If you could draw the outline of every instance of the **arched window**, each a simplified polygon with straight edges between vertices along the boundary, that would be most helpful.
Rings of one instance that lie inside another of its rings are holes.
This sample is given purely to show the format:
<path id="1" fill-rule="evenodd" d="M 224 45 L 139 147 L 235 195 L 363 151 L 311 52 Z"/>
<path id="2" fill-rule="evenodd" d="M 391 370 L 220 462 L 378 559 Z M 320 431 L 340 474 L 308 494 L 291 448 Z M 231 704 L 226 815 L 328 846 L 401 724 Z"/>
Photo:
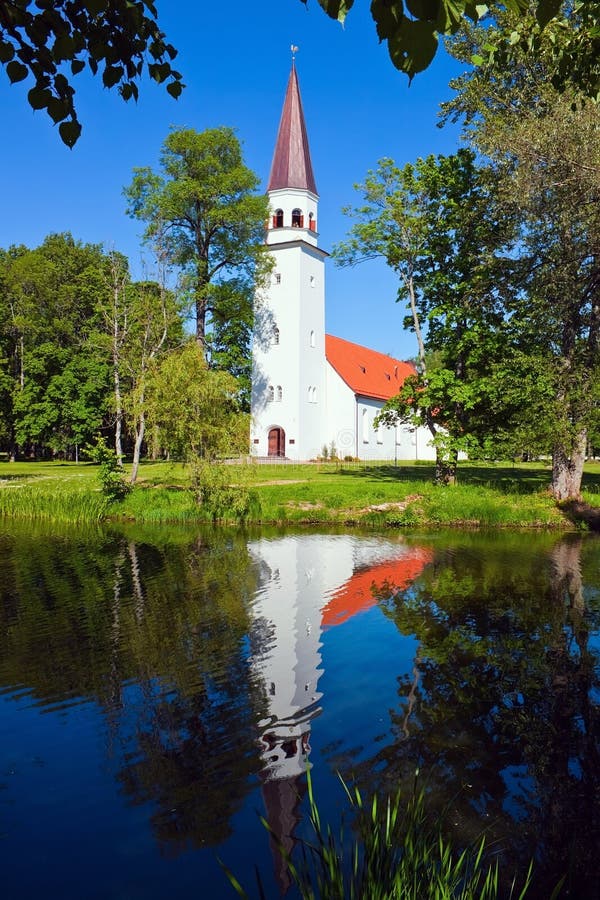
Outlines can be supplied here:
<path id="1" fill-rule="evenodd" d="M 383 425 L 379 424 L 376 431 L 376 435 L 377 443 L 379 444 L 383 444 Z"/>
<path id="2" fill-rule="evenodd" d="M 276 389 L 276 397 L 277 401 L 281 401 L 282 399 L 282 388 L 279 384 Z"/>
<path id="3" fill-rule="evenodd" d="M 315 331 L 311 329 L 310 336 L 310 347 L 314 348 L 316 345 L 316 338 Z"/>
<path id="4" fill-rule="evenodd" d="M 280 332 L 278 327 L 274 325 L 273 330 L 273 344 L 275 345 L 279 345 L 280 341 Z"/>
<path id="5" fill-rule="evenodd" d="M 364 443 L 368 443 L 369 439 L 369 428 L 368 411 L 365 409 L 363 409 L 362 414 L 362 439 Z"/>
<path id="6" fill-rule="evenodd" d="M 312 212 L 310 212 L 309 215 L 309 230 L 314 232 L 315 230 L 316 232 L 316 221 Z"/>
<path id="7" fill-rule="evenodd" d="M 312 403 L 312 393 L 313 389 L 312 386 L 309 386 L 308 389 L 308 402 L 311 403 Z"/>
<path id="8" fill-rule="evenodd" d="M 274 399 L 275 394 L 274 393 L 274 387 L 270 384 L 267 389 L 267 401 L 271 403 Z"/>
<path id="9" fill-rule="evenodd" d="M 318 388 L 314 387 L 312 389 L 312 402 L 315 403 L 317 402 L 317 389 Z"/>
<path id="10" fill-rule="evenodd" d="M 296 227 L 303 228 L 303 218 L 304 220 L 303 214 L 301 210 L 297 208 L 292 210 L 292 227 Z"/>
<path id="11" fill-rule="evenodd" d="M 273 220 L 273 228 L 282 228 L 284 224 L 284 215 L 282 209 L 278 209 L 274 211 Z"/>

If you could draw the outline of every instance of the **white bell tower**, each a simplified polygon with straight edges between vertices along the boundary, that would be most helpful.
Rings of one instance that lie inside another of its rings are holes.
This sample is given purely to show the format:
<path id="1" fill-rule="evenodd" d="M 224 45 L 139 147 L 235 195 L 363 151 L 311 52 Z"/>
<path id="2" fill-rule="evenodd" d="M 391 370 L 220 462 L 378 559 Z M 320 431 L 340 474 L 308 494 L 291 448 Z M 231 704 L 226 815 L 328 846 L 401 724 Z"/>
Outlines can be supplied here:
<path id="1" fill-rule="evenodd" d="M 313 458 L 320 452 L 325 432 L 326 384 L 325 353 L 324 262 L 327 254 L 318 247 L 318 199 L 295 65 L 293 60 L 280 122 L 267 191 L 270 202 L 270 216 L 267 226 L 266 240 L 275 261 L 269 287 L 256 297 L 253 351 L 251 453 L 255 456 L 303 460 Z"/>

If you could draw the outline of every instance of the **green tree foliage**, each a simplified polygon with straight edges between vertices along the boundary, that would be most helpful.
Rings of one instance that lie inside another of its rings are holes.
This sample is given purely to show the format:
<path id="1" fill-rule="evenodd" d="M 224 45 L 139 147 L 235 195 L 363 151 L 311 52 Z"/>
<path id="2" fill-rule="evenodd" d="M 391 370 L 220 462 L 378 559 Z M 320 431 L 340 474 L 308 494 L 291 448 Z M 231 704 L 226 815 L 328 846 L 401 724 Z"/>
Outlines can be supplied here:
<path id="1" fill-rule="evenodd" d="M 2 376 L 0 382 L 6 449 L 14 457 L 17 444 L 33 450 L 45 448 L 55 453 L 71 453 L 75 446 L 91 440 L 100 427 L 107 411 L 108 366 L 101 356 L 94 353 L 89 341 L 96 324 L 96 308 L 102 288 L 103 253 L 99 246 L 77 242 L 68 234 L 49 235 L 38 249 L 12 248 L 0 256 L 0 303 L 3 311 L 0 341 L 2 348 Z"/>
<path id="2" fill-rule="evenodd" d="M 538 55 L 543 45 L 550 71 L 549 75 L 557 89 L 562 90 L 569 85 L 577 85 L 586 95 L 597 99 L 600 95 L 600 2 L 585 0 L 566 2 L 559 0 L 504 0 L 500 2 L 478 3 L 471 0 L 371 0 L 371 12 L 380 41 L 386 41 L 392 63 L 411 79 L 430 65 L 438 49 L 439 37 L 453 35 L 470 24 L 499 17 L 507 10 L 517 18 L 510 32 L 496 35 L 494 40 L 484 42 L 480 51 L 472 56 L 468 61 L 482 64 L 486 58 L 495 57 L 499 63 L 510 67 L 514 57 L 513 51 L 518 45 Z M 354 4 L 354 0 L 317 0 L 329 16 L 343 23 Z M 531 15 L 535 16 L 535 30 L 521 28 L 520 17 L 526 20 Z"/>
<path id="3" fill-rule="evenodd" d="M 182 76 L 171 65 L 177 53 L 158 26 L 156 6 L 152 0 L 55 0 L 48 2 L 41 0 L 0 0 L 0 60 L 12 85 L 33 76 L 34 82 L 26 98 L 33 109 L 44 109 L 55 124 L 59 123 L 59 134 L 65 144 L 72 148 L 82 132 L 75 105 L 72 78 L 87 68 L 95 75 L 100 72 L 104 87 L 115 87 L 125 101 L 138 97 L 138 82 L 144 70 L 158 83 L 166 83 L 167 92 L 176 99 L 183 89 Z"/>
<path id="4" fill-rule="evenodd" d="M 389 425 L 399 421 L 428 426 L 437 449 L 437 480 L 443 481 L 453 478 L 458 451 L 476 449 L 493 430 L 502 410 L 489 405 L 488 376 L 495 363 L 503 359 L 503 298 L 500 290 L 506 278 L 506 250 L 511 234 L 511 221 L 499 210 L 490 173 L 476 165 L 472 152 L 463 149 L 453 156 L 428 157 L 399 169 L 390 159 L 383 160 L 358 188 L 364 205 L 345 211 L 355 219 L 349 239 L 333 252 L 339 264 L 355 264 L 365 259 L 383 257 L 399 278 L 398 300 L 407 301 L 411 313 L 405 322 L 416 334 L 419 352 L 419 373 L 408 379 L 399 395 L 387 404 L 379 419 Z"/>
<path id="5" fill-rule="evenodd" d="M 170 351 L 157 365 L 147 387 L 148 420 L 158 431 L 160 445 L 174 456 L 190 460 L 202 459 L 210 462 L 222 456 L 235 456 L 247 450 L 248 416 L 240 411 L 237 382 L 229 373 L 210 370 L 197 343 L 191 340 L 179 350 Z"/>
<path id="6" fill-rule="evenodd" d="M 211 317 L 215 318 L 217 347 L 222 341 L 229 315 L 238 307 L 242 310 L 241 321 L 247 322 L 249 305 L 255 288 L 269 269 L 269 259 L 264 242 L 264 223 L 268 216 L 267 198 L 255 193 L 259 183 L 257 176 L 244 165 L 240 144 L 232 129 L 222 127 L 198 133 L 192 129 L 175 129 L 166 138 L 161 152 L 159 173 L 145 167 L 134 170 L 133 182 L 124 190 L 130 215 L 146 222 L 145 238 L 150 242 L 159 238 L 170 262 L 181 269 L 195 315 L 197 340 L 204 349 Z"/>
<path id="7" fill-rule="evenodd" d="M 121 429 L 133 438 L 134 463 L 138 465 L 145 434 L 145 383 L 150 366 L 160 353 L 182 342 L 183 320 L 175 295 L 155 281 L 131 282 L 126 258 L 114 250 L 106 254 L 100 246 L 78 242 L 69 234 L 50 235 L 37 249 L 14 247 L 0 253 L 0 446 L 14 459 L 18 448 L 27 455 L 44 456 L 50 453 L 75 458 L 80 447 L 115 426 L 117 459 L 123 456 Z"/>
<path id="8" fill-rule="evenodd" d="M 452 82 L 457 97 L 445 107 L 446 115 L 464 118 L 466 134 L 477 150 L 491 160 L 504 204 L 514 209 L 521 223 L 519 288 L 510 307 L 514 379 L 505 378 L 500 389 L 515 400 L 515 425 L 553 456 L 552 492 L 559 500 L 579 494 L 588 428 L 597 428 L 600 324 L 600 250 L 598 240 L 600 230 L 600 117 L 597 106 L 588 102 L 573 88 L 559 92 L 552 84 L 544 53 L 516 42 L 510 68 L 494 60 Z M 463 60 L 494 39 L 495 31 L 483 30 L 467 35 L 455 44 L 454 53 Z M 507 15 L 501 21 L 502 34 L 511 32 L 516 20 Z M 548 45 L 552 45 L 551 33 L 546 34 Z"/>

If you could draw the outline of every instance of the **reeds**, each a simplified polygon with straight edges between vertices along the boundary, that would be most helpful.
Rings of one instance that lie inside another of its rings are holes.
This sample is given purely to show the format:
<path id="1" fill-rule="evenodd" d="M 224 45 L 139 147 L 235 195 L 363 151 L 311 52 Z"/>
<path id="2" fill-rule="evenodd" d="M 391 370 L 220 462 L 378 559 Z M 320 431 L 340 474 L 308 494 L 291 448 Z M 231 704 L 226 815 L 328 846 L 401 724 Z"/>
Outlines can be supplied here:
<path id="1" fill-rule="evenodd" d="M 17 484 L 0 490 L 0 516 L 34 520 L 43 520 L 55 522 L 80 524 L 86 522 L 96 522 L 101 520 L 105 515 L 108 504 L 106 500 L 98 491 L 91 488 L 76 490 L 68 490 L 61 486 L 52 487 L 26 484 Z"/>
<path id="2" fill-rule="evenodd" d="M 532 881 L 532 866 L 522 875 L 520 887 L 514 877 L 501 883 L 499 863 L 488 859 L 484 837 L 475 847 L 455 848 L 443 834 L 440 823 L 433 825 L 427 820 L 425 789 L 416 789 L 405 802 L 399 793 L 380 802 L 377 796 L 366 806 L 357 787 L 351 788 L 341 779 L 352 817 L 352 835 L 346 835 L 343 821 L 337 833 L 322 823 L 308 772 L 309 822 L 313 838 L 301 841 L 299 859 L 292 859 L 280 844 L 279 851 L 286 861 L 290 876 L 302 900 L 495 900 L 499 897 L 523 900 Z M 233 874 L 223 865 L 231 884 L 241 897 L 249 897 Z M 260 874 L 257 874 L 259 897 L 266 897 Z M 260 821 L 270 830 L 265 818 Z"/>

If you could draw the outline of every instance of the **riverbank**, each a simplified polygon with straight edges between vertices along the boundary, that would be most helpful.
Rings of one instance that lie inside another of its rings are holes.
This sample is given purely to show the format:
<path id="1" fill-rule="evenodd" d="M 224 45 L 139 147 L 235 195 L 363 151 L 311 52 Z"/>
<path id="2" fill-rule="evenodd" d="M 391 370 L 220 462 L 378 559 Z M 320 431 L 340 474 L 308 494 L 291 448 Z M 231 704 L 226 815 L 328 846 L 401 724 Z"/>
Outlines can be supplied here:
<path id="1" fill-rule="evenodd" d="M 432 484 L 432 465 L 411 464 L 379 465 L 321 463 L 301 465 L 251 465 L 227 467 L 228 481 L 247 496 L 245 523 L 250 524 L 280 524 L 388 527 L 434 527 L 441 526 L 571 528 L 575 526 L 568 510 L 560 510 L 548 493 L 550 470 L 542 464 L 464 464 L 459 470 L 458 483 L 450 488 L 439 488 Z M 206 523 L 214 520 L 214 510 L 199 504 L 190 488 L 190 471 L 182 464 L 144 463 L 137 486 L 123 501 L 109 503 L 100 491 L 96 466 L 90 463 L 7 463 L 0 465 L 0 516 L 78 523 L 106 520 L 121 520 L 151 523 Z M 584 499 L 592 506 L 600 505 L 600 464 L 589 463 L 584 476 Z M 240 518 L 226 509 L 219 514 L 223 521 L 234 521 Z"/>

